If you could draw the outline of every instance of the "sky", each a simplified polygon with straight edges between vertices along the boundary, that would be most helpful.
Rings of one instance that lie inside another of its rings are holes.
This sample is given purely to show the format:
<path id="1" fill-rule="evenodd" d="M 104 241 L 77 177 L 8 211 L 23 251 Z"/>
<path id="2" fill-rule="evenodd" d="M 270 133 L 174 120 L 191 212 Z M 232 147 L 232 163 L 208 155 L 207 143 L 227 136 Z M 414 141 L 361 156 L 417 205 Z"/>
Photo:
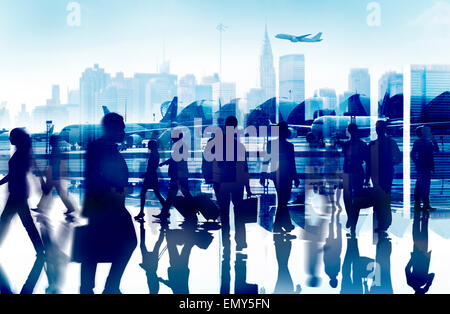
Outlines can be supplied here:
<path id="1" fill-rule="evenodd" d="M 315 1 L 297 0 L 164 0 L 78 0 L 81 10 L 79 28 L 67 24 L 69 0 L 0 0 L 0 102 L 6 101 L 11 112 L 17 112 L 23 102 L 30 108 L 44 104 L 51 95 L 51 85 L 60 84 L 61 98 L 65 102 L 67 89 L 77 89 L 81 72 L 97 63 L 109 73 L 124 72 L 127 77 L 137 73 L 155 73 L 164 57 L 170 61 L 172 73 L 182 76 L 193 73 L 198 79 L 219 71 L 219 34 L 215 27 L 221 22 L 228 27 L 223 34 L 223 81 L 236 81 L 238 97 L 243 97 L 250 88 L 258 87 L 258 65 L 264 37 L 264 27 L 267 22 L 277 73 L 279 56 L 290 54 L 304 54 L 306 59 L 306 96 L 312 96 L 315 89 L 324 87 L 335 88 L 339 94 L 347 89 L 349 69 L 355 67 L 369 68 L 372 76 L 372 85 L 376 86 L 381 73 L 391 70 L 403 71 L 410 64 L 450 64 L 450 1 L 362 0 L 319 0 Z M 279 32 L 298 35 L 323 32 L 324 42 L 316 44 L 295 44 L 274 38 Z M 372 26 L 366 21 L 375 12 L 367 6 L 374 1 L 379 8 L 380 26 Z"/>

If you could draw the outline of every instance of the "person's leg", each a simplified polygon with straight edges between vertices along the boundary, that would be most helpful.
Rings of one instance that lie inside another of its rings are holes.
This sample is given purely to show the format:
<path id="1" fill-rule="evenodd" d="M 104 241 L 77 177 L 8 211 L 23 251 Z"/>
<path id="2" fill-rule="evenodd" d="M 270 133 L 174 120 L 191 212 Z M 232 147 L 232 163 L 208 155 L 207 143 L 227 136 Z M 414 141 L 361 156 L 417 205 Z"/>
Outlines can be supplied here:
<path id="1" fill-rule="evenodd" d="M 146 194 L 148 190 L 148 187 L 144 184 L 141 189 L 140 198 L 140 210 L 139 214 L 134 218 L 136 219 L 140 219 L 144 218 L 145 215 L 144 210 L 146 199 Z"/>
<path id="2" fill-rule="evenodd" d="M 67 189 L 63 187 L 63 183 L 61 180 L 57 180 L 56 182 L 55 180 L 54 186 L 56 190 L 67 210 L 65 214 L 67 215 L 75 212 L 76 210 L 73 199 L 71 197 Z"/>
<path id="3" fill-rule="evenodd" d="M 290 216 L 288 207 L 288 203 L 291 197 L 292 184 L 276 184 L 276 188 L 278 200 L 277 213 L 276 212 L 274 227 L 275 229 L 284 228 L 288 231 L 291 231 L 293 227 Z"/>
<path id="4" fill-rule="evenodd" d="M 81 264 L 81 277 L 80 294 L 94 294 L 95 283 L 95 279 L 97 264 L 96 262 L 86 261 L 82 263 Z"/>
<path id="5" fill-rule="evenodd" d="M 350 228 L 352 224 L 352 204 L 353 200 L 352 199 L 352 189 L 350 177 L 350 174 L 344 172 L 343 177 L 343 194 L 344 204 L 347 215 L 347 223 L 345 227 Z"/>
<path id="6" fill-rule="evenodd" d="M 167 197 L 163 207 L 162 206 L 161 213 L 158 215 L 154 215 L 154 217 L 159 218 L 166 218 L 170 216 L 169 212 L 172 205 L 177 195 L 178 191 L 178 183 L 175 179 L 171 179 L 169 187 L 169 189 Z"/>
<path id="7" fill-rule="evenodd" d="M 6 235 L 10 225 L 12 219 L 14 215 L 17 211 L 17 207 L 18 205 L 13 200 L 9 199 L 8 199 L 4 209 L 0 217 L 0 247 Z"/>
<path id="8" fill-rule="evenodd" d="M 165 200 L 161 194 L 159 190 L 159 187 L 158 186 L 154 186 L 153 191 L 155 195 L 158 199 L 162 206 L 166 205 L 165 204 Z"/>
<path id="9" fill-rule="evenodd" d="M 120 289 L 120 283 L 124 272 L 134 250 L 125 250 L 121 256 L 116 261 L 112 262 L 111 268 L 108 276 L 106 282 L 103 294 L 121 294 Z"/>
<path id="10" fill-rule="evenodd" d="M 216 196 L 220 211 L 220 217 L 222 229 L 222 241 L 224 246 L 229 246 L 230 240 L 230 224 L 229 220 L 230 208 L 230 191 L 226 188 L 224 188 L 224 184 L 219 184 L 221 186 L 215 185 L 214 189 L 216 194 Z"/>
<path id="11" fill-rule="evenodd" d="M 428 208 L 429 209 L 431 208 L 430 203 L 430 195 L 431 177 L 431 173 L 429 172 L 427 172 L 423 174 L 423 180 L 422 187 L 423 191 L 422 194 L 422 198 L 424 206 L 424 208 Z"/>
<path id="12" fill-rule="evenodd" d="M 23 225 L 25 228 L 38 256 L 44 254 L 44 246 L 40 235 L 35 225 L 32 217 L 26 200 L 23 200 L 22 204 L 18 209 L 18 213 Z"/>
<path id="13" fill-rule="evenodd" d="M 244 186 L 238 186 L 233 189 L 231 194 L 233 205 L 234 214 L 235 220 L 235 238 L 238 250 L 247 247 L 246 236 L 245 222 L 240 219 L 238 212 L 240 211 L 242 204 L 243 197 L 244 191 Z"/>

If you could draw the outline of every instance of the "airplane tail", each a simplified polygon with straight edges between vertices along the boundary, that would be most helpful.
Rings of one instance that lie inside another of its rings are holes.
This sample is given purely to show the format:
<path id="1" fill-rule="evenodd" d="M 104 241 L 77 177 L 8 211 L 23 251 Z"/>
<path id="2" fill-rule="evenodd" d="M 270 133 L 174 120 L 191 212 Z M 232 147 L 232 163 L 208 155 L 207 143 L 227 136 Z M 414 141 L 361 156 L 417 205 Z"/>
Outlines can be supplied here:
<path id="1" fill-rule="evenodd" d="M 175 122 L 177 117 L 178 111 L 178 97 L 174 97 L 165 115 L 161 121 L 162 122 Z"/>
<path id="2" fill-rule="evenodd" d="M 315 36 L 311 39 L 313 40 L 319 40 L 323 39 L 321 38 L 323 34 L 321 31 L 320 33 L 319 33 Z"/>
<path id="3" fill-rule="evenodd" d="M 107 106 L 102 106 L 102 108 L 105 116 L 106 115 L 108 114 L 111 113 Z"/>

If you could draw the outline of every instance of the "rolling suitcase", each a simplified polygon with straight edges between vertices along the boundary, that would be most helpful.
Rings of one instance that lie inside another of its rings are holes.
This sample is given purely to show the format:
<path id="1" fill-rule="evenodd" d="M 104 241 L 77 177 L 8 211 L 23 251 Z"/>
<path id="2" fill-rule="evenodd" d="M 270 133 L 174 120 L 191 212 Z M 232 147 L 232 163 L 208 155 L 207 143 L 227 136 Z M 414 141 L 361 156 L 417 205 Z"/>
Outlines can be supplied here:
<path id="1" fill-rule="evenodd" d="M 194 203 L 196 208 L 202 215 L 205 219 L 209 221 L 212 220 L 214 221 L 218 219 L 220 215 L 220 211 L 217 205 L 206 195 L 201 195 L 194 197 Z"/>
<path id="2" fill-rule="evenodd" d="M 177 196 L 174 202 L 174 206 L 183 217 L 188 221 L 193 221 L 197 220 L 197 215 L 198 210 L 196 210 L 192 203 L 192 201 L 188 201 L 185 197 L 180 196 Z"/>

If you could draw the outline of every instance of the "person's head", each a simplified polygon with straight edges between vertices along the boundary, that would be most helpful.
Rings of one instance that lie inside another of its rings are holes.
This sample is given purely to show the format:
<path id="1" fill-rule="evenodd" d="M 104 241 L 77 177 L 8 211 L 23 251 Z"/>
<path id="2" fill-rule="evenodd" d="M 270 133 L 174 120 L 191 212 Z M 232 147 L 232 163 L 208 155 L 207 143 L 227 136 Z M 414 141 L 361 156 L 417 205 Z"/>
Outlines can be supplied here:
<path id="1" fill-rule="evenodd" d="M 52 135 L 49 140 L 49 145 L 53 148 L 58 148 L 59 146 L 60 140 L 59 136 L 56 135 Z"/>
<path id="2" fill-rule="evenodd" d="M 432 136 L 431 129 L 429 126 L 424 126 L 422 131 L 423 135 L 424 136 L 422 137 L 429 138 Z"/>
<path id="3" fill-rule="evenodd" d="M 125 125 L 124 120 L 122 116 L 116 113 L 109 113 L 103 117 L 102 124 L 104 133 L 104 137 L 116 143 L 120 143 L 124 141 L 125 135 Z"/>
<path id="4" fill-rule="evenodd" d="M 416 134 L 420 139 L 423 135 L 423 126 L 421 126 L 417 128 L 416 130 Z"/>
<path id="5" fill-rule="evenodd" d="M 148 149 L 153 152 L 153 151 L 157 151 L 158 147 L 158 142 L 155 140 L 150 140 L 148 143 Z"/>
<path id="6" fill-rule="evenodd" d="M 330 279 L 329 283 L 331 288 L 336 288 L 338 286 L 338 282 L 337 278 L 334 278 Z"/>
<path id="7" fill-rule="evenodd" d="M 279 135 L 281 139 L 288 139 L 291 135 L 291 133 L 289 129 L 288 123 L 284 121 L 280 122 L 278 126 L 279 126 Z"/>
<path id="8" fill-rule="evenodd" d="M 234 127 L 235 129 L 238 125 L 238 121 L 236 117 L 234 116 L 230 116 L 226 119 L 225 124 L 225 128 L 230 127 Z"/>
<path id="9" fill-rule="evenodd" d="M 29 135 L 24 130 L 20 128 L 16 128 L 11 131 L 10 136 L 9 138 L 12 145 L 16 146 L 17 150 L 30 150 L 31 148 L 31 139 Z"/>
<path id="10" fill-rule="evenodd" d="M 358 127 L 355 123 L 351 123 L 348 127 L 348 132 L 350 135 L 352 139 L 360 138 L 359 137 L 359 131 Z"/>
<path id="11" fill-rule="evenodd" d="M 380 137 L 384 137 L 386 136 L 387 128 L 387 122 L 382 120 L 379 120 L 376 124 L 376 132 L 379 138 Z"/>

